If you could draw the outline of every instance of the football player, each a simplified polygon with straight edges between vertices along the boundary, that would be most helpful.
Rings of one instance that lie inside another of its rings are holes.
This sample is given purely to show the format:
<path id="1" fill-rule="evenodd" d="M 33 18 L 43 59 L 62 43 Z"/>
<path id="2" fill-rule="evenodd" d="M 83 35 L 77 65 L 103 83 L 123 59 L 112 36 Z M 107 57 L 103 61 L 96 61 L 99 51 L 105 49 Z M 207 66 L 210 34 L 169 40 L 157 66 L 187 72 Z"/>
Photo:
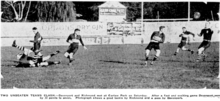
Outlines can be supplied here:
<path id="1" fill-rule="evenodd" d="M 66 41 L 69 43 L 70 43 L 70 44 L 67 50 L 64 55 L 65 57 L 69 59 L 69 65 L 71 65 L 73 60 L 73 56 L 77 51 L 79 47 L 79 43 L 81 43 L 85 50 L 86 49 L 87 49 L 84 44 L 81 37 L 80 33 L 80 29 L 76 28 L 78 29 L 75 29 L 74 33 L 69 35 Z"/>
<path id="2" fill-rule="evenodd" d="M 13 47 L 18 48 L 18 49 L 23 51 L 23 53 L 22 54 L 18 54 L 17 57 L 17 58 L 19 62 L 19 64 L 15 67 L 33 67 L 46 66 L 54 64 L 58 64 L 61 62 L 57 61 L 59 62 L 48 62 L 47 60 L 51 58 L 53 56 L 59 53 L 59 51 L 57 51 L 47 56 L 42 57 L 44 56 L 35 55 L 35 52 L 32 52 L 34 51 L 27 48 L 20 46 L 19 47 L 16 43 L 16 40 L 14 40 L 12 46 Z"/>
<path id="3" fill-rule="evenodd" d="M 203 40 L 199 47 L 198 48 L 198 53 L 197 51 L 198 55 L 197 62 L 201 60 L 202 58 L 204 60 L 206 56 L 204 52 L 209 46 L 210 48 L 212 35 L 213 34 L 213 30 L 211 28 L 211 24 L 208 20 L 205 24 L 205 28 L 203 29 L 202 29 L 200 34 L 197 35 L 201 37 L 202 36 L 203 36 Z"/>
<path id="4" fill-rule="evenodd" d="M 187 40 L 191 40 L 189 39 L 191 34 L 194 38 L 195 36 L 195 34 L 186 30 L 186 27 L 183 27 L 182 30 L 183 30 L 182 34 L 179 35 L 180 38 L 181 36 L 181 42 L 180 42 L 176 51 L 174 54 L 175 57 L 179 52 L 180 49 L 184 50 L 182 51 L 187 51 L 191 52 L 192 55 L 194 52 L 193 50 L 189 49 L 188 49 L 185 47 L 187 43 Z M 189 42 L 188 44 L 190 44 Z"/>
<path id="5" fill-rule="evenodd" d="M 165 37 L 165 35 L 163 31 L 164 31 L 165 26 L 160 26 L 159 29 L 159 31 L 152 32 L 154 33 L 151 35 L 151 36 L 149 45 L 145 48 L 146 52 L 145 56 L 146 62 L 145 60 L 146 66 L 149 58 L 150 57 L 148 57 L 151 50 L 152 49 L 156 50 L 156 53 L 154 57 L 152 63 L 151 61 L 151 66 L 155 60 L 156 61 L 159 56 L 161 51 L 160 50 L 160 43 L 164 43 Z"/>
<path id="6" fill-rule="evenodd" d="M 41 56 L 42 54 L 40 52 L 41 44 L 41 40 L 42 42 L 43 38 L 38 31 L 36 27 L 33 27 L 33 30 L 32 28 L 34 35 L 35 33 L 34 40 L 30 40 L 30 42 L 33 42 L 33 46 L 32 49 L 35 54 Z"/>

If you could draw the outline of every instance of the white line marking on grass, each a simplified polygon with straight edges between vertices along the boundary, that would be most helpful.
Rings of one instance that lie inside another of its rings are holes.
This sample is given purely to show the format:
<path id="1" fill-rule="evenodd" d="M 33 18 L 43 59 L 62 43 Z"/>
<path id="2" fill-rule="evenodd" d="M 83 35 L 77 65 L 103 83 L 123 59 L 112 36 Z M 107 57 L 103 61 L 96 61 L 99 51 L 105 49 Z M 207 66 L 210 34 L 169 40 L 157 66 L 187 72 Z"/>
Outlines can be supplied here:
<path id="1" fill-rule="evenodd" d="M 203 87 L 205 88 L 201 88 L 203 89 L 207 89 L 207 87 Z"/>
<path id="2" fill-rule="evenodd" d="M 0 77 L 2 80 L 3 78 L 2 73 Z"/>
<path id="3" fill-rule="evenodd" d="M 118 84 L 121 85 L 122 84 L 124 80 L 122 75 L 121 72 L 118 72 L 120 79 L 121 77 L 121 82 Z"/>
<path id="4" fill-rule="evenodd" d="M 17 88 L 13 86 L 13 89 L 19 89 Z"/>

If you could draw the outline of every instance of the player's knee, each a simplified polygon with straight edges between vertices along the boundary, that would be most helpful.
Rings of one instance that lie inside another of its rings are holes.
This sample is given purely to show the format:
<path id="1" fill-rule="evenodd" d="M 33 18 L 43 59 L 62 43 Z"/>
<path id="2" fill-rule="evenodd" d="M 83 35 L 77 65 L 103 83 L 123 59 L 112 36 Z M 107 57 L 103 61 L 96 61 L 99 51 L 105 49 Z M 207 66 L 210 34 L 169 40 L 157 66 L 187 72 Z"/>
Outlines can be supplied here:
<path id="1" fill-rule="evenodd" d="M 148 54 L 149 56 L 150 51 L 148 48 L 145 52 L 147 56 Z"/>
<path id="2" fill-rule="evenodd" d="M 180 48 L 183 50 L 188 50 L 184 47 Z"/>
<path id="3" fill-rule="evenodd" d="M 204 52 L 204 47 L 202 47 L 198 49 L 198 54 L 202 54 L 203 50 Z"/>
<path id="4" fill-rule="evenodd" d="M 73 57 L 73 53 L 70 53 L 69 56 L 71 60 Z"/>
<path id="5" fill-rule="evenodd" d="M 66 57 L 70 56 L 69 55 L 69 53 L 67 52 L 63 55 Z"/>
<path id="6" fill-rule="evenodd" d="M 160 50 L 156 50 L 156 56 L 158 57 L 160 55 L 161 51 Z"/>

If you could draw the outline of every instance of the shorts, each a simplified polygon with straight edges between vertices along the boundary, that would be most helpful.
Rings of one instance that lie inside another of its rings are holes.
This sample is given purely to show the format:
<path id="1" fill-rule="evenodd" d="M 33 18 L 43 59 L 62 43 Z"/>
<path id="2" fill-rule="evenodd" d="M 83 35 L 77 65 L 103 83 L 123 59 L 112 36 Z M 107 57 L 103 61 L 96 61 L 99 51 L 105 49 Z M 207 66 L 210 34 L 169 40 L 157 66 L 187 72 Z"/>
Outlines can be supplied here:
<path id="1" fill-rule="evenodd" d="M 199 49 L 203 47 L 206 49 L 206 48 L 210 47 L 211 43 L 210 41 L 203 41 L 198 48 Z"/>
<path id="2" fill-rule="evenodd" d="M 34 44 L 33 50 L 35 53 L 36 50 L 40 50 L 41 46 L 41 43 L 37 42 L 35 43 Z"/>
<path id="3" fill-rule="evenodd" d="M 151 42 L 149 44 L 145 49 L 146 50 L 151 50 L 153 48 L 155 50 L 160 50 L 160 48 L 159 43 Z"/>
<path id="4" fill-rule="evenodd" d="M 74 43 L 70 44 L 70 45 L 67 50 L 68 53 L 72 53 L 75 54 L 79 47 L 79 44 Z"/>
<path id="5" fill-rule="evenodd" d="M 186 45 L 186 41 L 181 41 L 178 46 L 180 48 L 184 47 Z"/>

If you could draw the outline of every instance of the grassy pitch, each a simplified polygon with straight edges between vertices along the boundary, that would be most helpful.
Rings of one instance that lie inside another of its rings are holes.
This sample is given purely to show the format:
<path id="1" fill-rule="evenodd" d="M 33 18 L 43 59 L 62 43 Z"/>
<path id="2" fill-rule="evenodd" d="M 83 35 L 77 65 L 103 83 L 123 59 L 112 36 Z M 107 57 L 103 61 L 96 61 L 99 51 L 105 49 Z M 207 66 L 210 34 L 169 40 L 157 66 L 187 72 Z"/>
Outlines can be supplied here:
<path id="1" fill-rule="evenodd" d="M 205 87 L 209 89 L 215 89 L 219 88 L 219 79 L 217 79 L 219 72 L 219 43 L 215 42 L 217 43 L 212 43 L 207 52 L 206 52 L 208 56 L 204 62 L 194 62 L 198 55 L 194 54 L 192 56 L 189 52 L 185 52 L 181 51 L 175 58 L 172 58 L 172 54 L 174 53 L 176 49 L 178 44 L 171 44 L 167 43 L 161 46 L 161 56 L 157 62 L 153 65 L 145 66 L 144 62 L 145 58 L 144 54 L 145 52 L 144 50 L 147 44 L 139 45 L 101 45 L 87 46 L 88 50 L 84 50 L 81 46 L 74 57 L 75 59 L 72 66 L 68 66 L 68 61 L 63 55 L 68 46 L 54 46 L 42 47 L 43 53 L 45 55 L 56 50 L 60 50 L 62 53 L 59 54 L 50 59 L 50 61 L 61 61 L 61 64 L 47 67 L 21 68 L 11 67 L 16 64 L 16 54 L 21 53 L 21 51 L 11 47 L 1 47 L 2 54 L 1 65 L 1 72 L 4 78 L 2 80 L 2 88 L 9 88 L 9 89 L 14 87 L 19 88 L 59 88 L 63 89 L 68 88 L 72 89 L 81 88 L 92 88 L 111 89 L 115 88 L 130 89 L 152 89 L 156 88 L 163 89 L 199 89 Z M 193 50 L 197 50 L 199 43 L 195 43 L 190 46 Z M 154 51 L 152 51 L 151 58 L 152 60 Z"/>

